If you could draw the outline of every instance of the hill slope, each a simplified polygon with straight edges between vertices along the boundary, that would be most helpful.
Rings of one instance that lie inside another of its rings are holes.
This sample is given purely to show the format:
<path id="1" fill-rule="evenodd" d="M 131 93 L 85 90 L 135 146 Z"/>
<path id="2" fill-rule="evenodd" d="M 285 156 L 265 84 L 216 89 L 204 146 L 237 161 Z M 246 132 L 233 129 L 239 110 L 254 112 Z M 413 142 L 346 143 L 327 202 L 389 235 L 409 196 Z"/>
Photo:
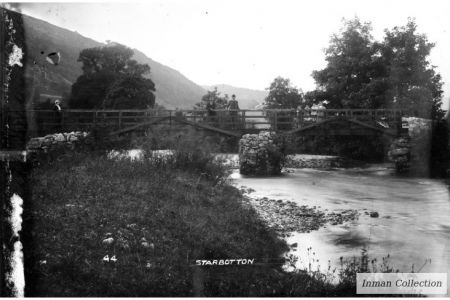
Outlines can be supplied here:
<path id="1" fill-rule="evenodd" d="M 216 86 L 218 91 L 222 94 L 227 94 L 231 97 L 232 93 L 236 95 L 236 98 L 239 102 L 240 108 L 245 109 L 254 109 L 258 105 L 264 102 L 265 97 L 269 94 L 267 91 L 247 89 L 248 88 L 235 87 L 230 85 L 222 84 L 207 86 L 202 87 L 208 90 L 213 90 Z"/>
<path id="2" fill-rule="evenodd" d="M 86 48 L 97 47 L 104 44 L 85 37 L 76 32 L 65 29 L 35 18 L 23 15 L 27 46 L 26 68 L 27 86 L 32 87 L 31 83 L 33 76 L 39 83 L 38 94 L 59 95 L 70 93 L 71 86 L 82 72 L 81 67 L 81 63 L 77 62 L 80 51 Z M 150 76 L 156 85 L 156 102 L 170 108 L 180 107 L 181 108 L 191 108 L 206 92 L 203 88 L 188 79 L 176 70 L 158 63 L 139 51 L 135 50 L 135 59 L 141 63 L 147 63 L 151 68 L 151 72 Z M 45 58 L 46 54 L 56 51 L 61 52 L 61 61 L 59 65 L 55 66 L 45 63 Z M 29 89 L 27 94 L 30 95 Z"/>

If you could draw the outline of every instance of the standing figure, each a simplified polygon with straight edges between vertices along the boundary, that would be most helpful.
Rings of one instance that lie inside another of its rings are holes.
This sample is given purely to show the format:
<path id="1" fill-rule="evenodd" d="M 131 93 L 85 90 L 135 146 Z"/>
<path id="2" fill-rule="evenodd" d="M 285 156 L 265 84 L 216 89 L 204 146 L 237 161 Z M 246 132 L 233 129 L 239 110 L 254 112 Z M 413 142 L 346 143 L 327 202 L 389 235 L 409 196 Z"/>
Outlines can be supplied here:
<path id="1" fill-rule="evenodd" d="M 238 116 L 239 106 L 237 99 L 236 101 L 236 97 L 233 93 L 232 98 L 228 103 L 228 106 L 229 114 L 231 121 L 232 125 L 232 129 L 236 129 L 238 120 Z"/>
<path id="2" fill-rule="evenodd" d="M 62 120 L 62 109 L 60 104 L 60 100 L 55 100 L 53 108 L 54 113 L 55 127 L 56 130 L 61 130 Z"/>

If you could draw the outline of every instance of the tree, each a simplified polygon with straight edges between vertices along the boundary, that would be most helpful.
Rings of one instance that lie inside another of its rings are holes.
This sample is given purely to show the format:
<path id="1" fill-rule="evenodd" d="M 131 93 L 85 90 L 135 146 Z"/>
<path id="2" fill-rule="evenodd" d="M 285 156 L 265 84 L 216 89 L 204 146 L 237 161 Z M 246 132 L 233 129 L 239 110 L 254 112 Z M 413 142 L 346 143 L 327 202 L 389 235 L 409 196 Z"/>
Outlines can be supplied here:
<path id="1" fill-rule="evenodd" d="M 220 91 L 219 93 L 216 86 L 213 91 L 208 91 L 204 96 L 203 94 L 201 101 L 195 104 L 194 108 L 197 109 L 204 110 L 208 108 L 208 107 L 212 109 L 226 109 L 228 105 L 228 95 L 221 96 L 221 95 Z"/>
<path id="2" fill-rule="evenodd" d="M 302 104 L 303 100 L 303 93 L 296 88 L 292 86 L 289 79 L 280 77 L 276 77 L 268 89 L 269 93 L 265 100 L 264 107 L 270 109 L 295 109 Z"/>
<path id="3" fill-rule="evenodd" d="M 279 77 L 275 78 L 268 89 L 269 93 L 265 100 L 264 107 L 270 109 L 296 109 L 303 104 L 303 93 L 291 85 L 290 79 Z M 267 117 L 272 125 L 276 129 L 283 130 L 287 130 L 292 128 L 295 115 L 295 112 L 267 112 Z"/>
<path id="4" fill-rule="evenodd" d="M 384 102 L 383 99 L 378 99 L 379 94 L 376 91 L 384 84 L 381 82 L 375 82 L 371 79 L 380 77 L 384 70 L 374 58 L 377 56 L 378 46 L 374 42 L 371 33 L 372 28 L 370 23 L 363 23 L 357 18 L 350 20 L 343 20 L 344 24 L 339 33 L 332 35 L 329 46 L 325 51 L 325 58 L 327 62 L 327 66 L 322 70 L 314 71 L 312 75 L 318 87 L 313 93 L 308 93 L 307 99 L 314 98 L 315 102 L 328 100 L 327 108 L 376 108 L 377 104 Z"/>
<path id="5" fill-rule="evenodd" d="M 152 80 L 143 76 L 150 74 L 150 67 L 146 64 L 139 64 L 134 60 L 132 60 L 133 50 L 125 46 L 115 43 L 108 43 L 107 46 L 84 49 L 80 54 L 78 61 L 82 62 L 82 67 L 83 73 L 72 86 L 72 91 L 69 103 L 69 107 L 74 108 L 95 109 L 142 109 L 155 106 L 155 97 L 153 93 L 155 90 L 155 85 Z"/>
<path id="6" fill-rule="evenodd" d="M 442 103 L 443 85 L 440 74 L 435 71 L 435 66 L 432 66 L 428 60 L 431 51 L 435 44 L 428 42 L 426 35 L 416 33 L 417 27 L 414 19 L 409 18 L 406 26 L 398 27 L 385 31 L 385 37 L 382 43 L 382 59 L 388 70 L 387 80 L 389 84 L 386 94 L 391 100 L 394 107 L 410 109 L 415 115 L 426 118 L 437 119 L 442 118 L 444 114 L 441 108 Z"/>
<path id="7" fill-rule="evenodd" d="M 402 27 L 395 27 L 391 30 L 385 30 L 384 41 L 378 42 L 373 40 L 370 23 L 362 23 L 359 18 L 348 21 L 344 20 L 344 25 L 339 34 L 334 34 L 330 41 L 330 45 L 325 52 L 327 65 L 323 70 L 314 71 L 312 75 L 317 85 L 316 91 L 308 92 L 305 97 L 308 102 L 316 102 L 328 100 L 327 108 L 367 108 L 371 109 L 386 108 L 398 108 L 412 111 L 417 116 L 434 119 L 444 116 L 441 109 L 442 99 L 442 84 L 441 77 L 428 62 L 428 57 L 435 44 L 428 42 L 426 35 L 416 33 L 417 26 L 413 19 L 408 19 L 407 25 Z"/>

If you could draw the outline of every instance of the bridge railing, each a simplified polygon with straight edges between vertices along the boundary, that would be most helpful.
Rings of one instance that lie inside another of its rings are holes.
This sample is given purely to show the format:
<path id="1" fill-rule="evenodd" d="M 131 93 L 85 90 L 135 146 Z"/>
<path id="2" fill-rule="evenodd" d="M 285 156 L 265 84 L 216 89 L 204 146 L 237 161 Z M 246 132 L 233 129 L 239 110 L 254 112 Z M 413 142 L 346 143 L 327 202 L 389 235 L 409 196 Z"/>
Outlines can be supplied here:
<path id="1" fill-rule="evenodd" d="M 288 130 L 303 127 L 318 122 L 337 117 L 343 117 L 373 124 L 379 123 L 384 126 L 393 127 L 397 125 L 402 116 L 408 115 L 403 110 L 378 109 L 374 110 L 366 109 L 306 109 L 302 110 L 282 109 L 247 110 L 94 110 L 66 109 L 59 114 L 51 110 L 42 110 L 26 111 L 29 115 L 33 116 L 40 131 L 47 132 L 58 130 L 72 131 L 79 130 L 88 130 L 96 126 L 106 126 L 112 129 L 120 129 L 148 122 L 161 120 L 168 124 L 174 124 L 177 119 L 229 130 L 259 130 L 263 129 L 270 130 Z"/>

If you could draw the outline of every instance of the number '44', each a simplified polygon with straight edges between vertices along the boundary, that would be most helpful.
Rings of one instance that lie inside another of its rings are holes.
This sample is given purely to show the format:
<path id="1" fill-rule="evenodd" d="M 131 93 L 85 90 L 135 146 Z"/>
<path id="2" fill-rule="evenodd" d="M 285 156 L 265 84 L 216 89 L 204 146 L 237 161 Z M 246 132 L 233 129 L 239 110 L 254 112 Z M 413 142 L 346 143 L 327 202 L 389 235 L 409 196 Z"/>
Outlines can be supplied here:
<path id="1" fill-rule="evenodd" d="M 115 255 L 110 258 L 109 255 L 107 255 L 103 257 L 103 261 L 108 262 L 113 261 L 111 262 L 116 262 L 117 260 L 115 256 Z"/>

